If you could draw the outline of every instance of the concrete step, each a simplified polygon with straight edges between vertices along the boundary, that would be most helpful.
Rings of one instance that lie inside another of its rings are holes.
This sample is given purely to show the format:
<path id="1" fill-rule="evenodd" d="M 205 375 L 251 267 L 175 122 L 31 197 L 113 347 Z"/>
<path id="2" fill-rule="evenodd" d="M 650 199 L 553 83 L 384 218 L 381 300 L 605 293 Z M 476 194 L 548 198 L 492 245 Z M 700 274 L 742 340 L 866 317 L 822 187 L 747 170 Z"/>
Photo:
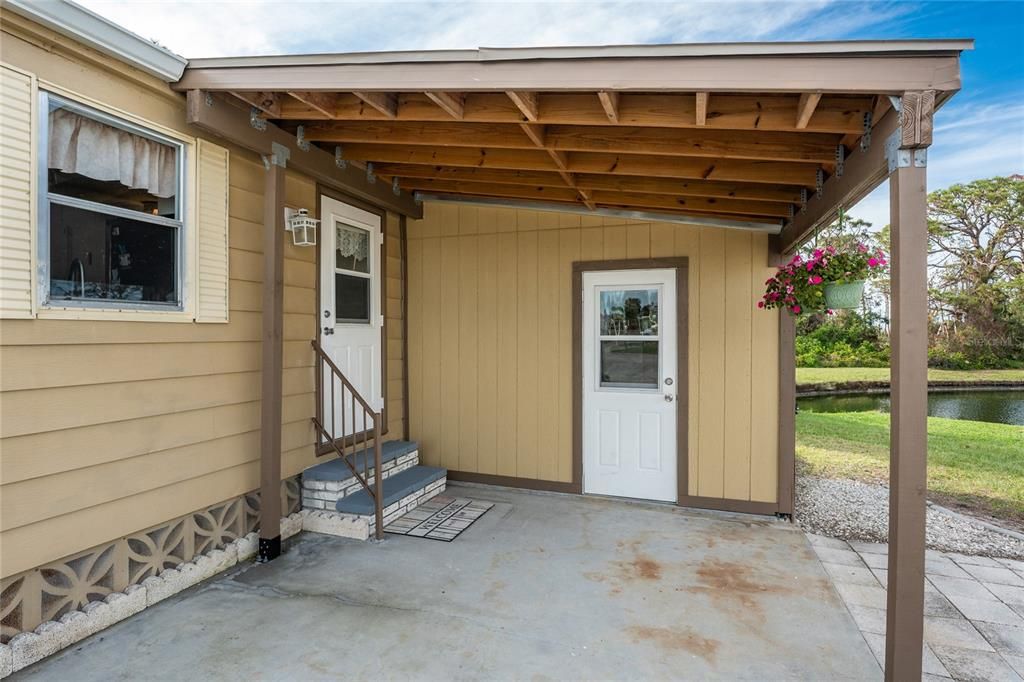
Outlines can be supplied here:
<path id="1" fill-rule="evenodd" d="M 351 469 L 338 457 L 306 469 L 302 475 L 302 504 L 305 509 L 318 510 L 332 510 L 337 500 L 363 490 L 362 486 L 353 475 Z M 382 476 L 385 480 L 391 476 L 419 465 L 418 443 L 410 441 L 389 441 L 382 444 Z M 362 452 L 349 456 L 349 461 L 354 463 L 358 471 L 363 472 L 364 456 Z M 373 481 L 375 474 L 372 464 L 373 453 L 370 451 L 365 454 L 370 459 L 369 482 Z"/>
<path id="2" fill-rule="evenodd" d="M 368 539 L 375 531 L 375 518 L 372 497 L 363 489 L 338 500 L 333 509 L 303 509 L 303 530 L 362 540 Z M 447 470 L 426 466 L 415 466 L 383 480 L 384 504 L 383 517 L 385 526 L 445 490 Z"/>

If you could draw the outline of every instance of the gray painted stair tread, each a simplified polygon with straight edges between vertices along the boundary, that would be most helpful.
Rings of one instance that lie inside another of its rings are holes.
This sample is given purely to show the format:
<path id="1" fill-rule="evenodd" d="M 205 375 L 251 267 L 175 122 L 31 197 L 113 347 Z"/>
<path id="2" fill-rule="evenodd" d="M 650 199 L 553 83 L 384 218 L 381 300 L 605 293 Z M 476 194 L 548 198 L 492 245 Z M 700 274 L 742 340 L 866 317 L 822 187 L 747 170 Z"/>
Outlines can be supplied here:
<path id="1" fill-rule="evenodd" d="M 352 477 L 352 472 L 341 459 L 334 459 L 314 466 L 303 471 L 302 475 L 304 480 L 327 481 L 341 481 Z M 381 444 L 381 457 L 382 465 L 392 460 L 418 450 L 418 443 L 413 441 L 388 441 Z M 361 474 L 364 469 L 364 454 L 360 452 L 354 455 L 347 457 Z M 366 453 L 371 470 L 374 457 L 372 447 Z"/>
<path id="2" fill-rule="evenodd" d="M 446 476 L 447 470 L 442 468 L 420 465 L 408 469 L 383 480 L 384 503 L 382 506 L 386 507 Z M 339 512 L 351 514 L 370 515 L 374 514 L 373 501 L 367 491 L 364 489 L 336 501 L 336 508 Z"/>

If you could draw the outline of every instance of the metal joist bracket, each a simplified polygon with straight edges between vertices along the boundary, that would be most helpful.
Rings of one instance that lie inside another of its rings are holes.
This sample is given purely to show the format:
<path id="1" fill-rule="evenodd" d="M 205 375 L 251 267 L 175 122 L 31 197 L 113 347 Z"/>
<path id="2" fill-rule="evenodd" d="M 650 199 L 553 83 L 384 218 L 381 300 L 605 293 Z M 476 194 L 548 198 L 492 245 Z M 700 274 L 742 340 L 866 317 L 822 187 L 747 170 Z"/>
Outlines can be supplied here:
<path id="1" fill-rule="evenodd" d="M 366 165 L 366 179 L 369 184 L 374 184 L 376 181 L 376 176 L 374 172 L 374 167 L 372 162 L 368 162 Z"/>
<path id="2" fill-rule="evenodd" d="M 269 163 L 284 168 L 287 166 L 287 162 L 290 157 L 290 151 L 287 147 L 276 142 L 273 142 L 271 146 L 272 151 L 269 157 Z"/>
<path id="3" fill-rule="evenodd" d="M 335 165 L 340 169 L 345 169 L 347 166 L 347 161 L 343 157 L 342 149 L 340 145 L 335 147 Z"/>
<path id="4" fill-rule="evenodd" d="M 863 151 L 867 151 L 870 146 L 871 140 L 871 135 L 873 120 L 873 115 L 871 111 L 868 111 L 863 113 L 863 129 L 860 141 L 860 149 Z"/>
<path id="5" fill-rule="evenodd" d="M 304 152 L 308 152 L 310 149 L 310 142 L 305 139 L 304 132 L 304 126 L 299 125 L 297 129 L 296 136 L 297 140 L 296 144 L 299 149 Z"/>
<path id="6" fill-rule="evenodd" d="M 401 192 L 399 181 L 399 177 L 394 175 L 392 182 L 392 191 L 395 196 L 399 196 Z"/>
<path id="7" fill-rule="evenodd" d="M 901 148 L 902 130 L 898 127 L 887 139 L 885 145 L 885 155 L 889 174 L 893 173 L 898 168 L 915 167 L 922 168 L 927 167 L 927 148 L 907 149 Z"/>
<path id="8" fill-rule="evenodd" d="M 835 177 L 840 178 L 843 176 L 845 163 L 845 155 L 846 151 L 844 145 L 840 144 L 836 146 L 835 157 Z"/>
<path id="9" fill-rule="evenodd" d="M 901 112 L 902 108 L 902 101 L 901 97 L 894 95 L 889 95 L 888 97 L 891 105 L 893 109 L 897 112 Z"/>
<path id="10" fill-rule="evenodd" d="M 803 215 L 807 210 L 808 192 L 806 188 L 801 188 L 800 192 L 800 196 L 801 206 L 800 211 Z"/>
<path id="11" fill-rule="evenodd" d="M 824 170 L 820 168 L 816 170 L 816 188 L 815 195 L 818 200 L 822 198 L 824 179 Z"/>
<path id="12" fill-rule="evenodd" d="M 251 127 L 261 132 L 267 129 L 267 120 L 262 116 L 262 112 L 256 107 L 252 107 L 250 111 L 250 116 L 249 120 Z"/>
<path id="13" fill-rule="evenodd" d="M 214 99 L 212 93 L 206 90 L 204 99 L 205 105 L 209 107 L 213 107 L 214 103 Z"/>

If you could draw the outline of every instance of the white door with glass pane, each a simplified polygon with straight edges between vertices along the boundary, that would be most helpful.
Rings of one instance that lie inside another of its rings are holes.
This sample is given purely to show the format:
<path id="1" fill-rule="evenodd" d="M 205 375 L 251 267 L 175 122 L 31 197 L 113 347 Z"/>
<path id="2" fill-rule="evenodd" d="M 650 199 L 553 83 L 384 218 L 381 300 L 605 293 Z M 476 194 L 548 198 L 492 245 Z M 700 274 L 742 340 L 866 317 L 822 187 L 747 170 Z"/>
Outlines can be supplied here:
<path id="1" fill-rule="evenodd" d="M 675 502 L 677 498 L 677 337 L 675 269 L 583 272 L 582 361 L 583 385 L 583 488 L 586 493 Z"/>
<path id="2" fill-rule="evenodd" d="M 383 410 L 382 364 L 382 344 L 383 312 L 381 308 L 381 269 L 380 256 L 383 237 L 379 216 L 322 195 L 321 200 L 321 287 L 320 298 L 321 346 L 345 376 L 375 411 Z M 325 412 L 324 424 L 338 438 L 365 430 L 361 410 L 356 410 L 353 423 L 350 397 L 342 400 L 340 382 L 334 385 L 334 429 L 330 420 L 331 399 L 330 372 L 325 372 L 323 387 Z"/>

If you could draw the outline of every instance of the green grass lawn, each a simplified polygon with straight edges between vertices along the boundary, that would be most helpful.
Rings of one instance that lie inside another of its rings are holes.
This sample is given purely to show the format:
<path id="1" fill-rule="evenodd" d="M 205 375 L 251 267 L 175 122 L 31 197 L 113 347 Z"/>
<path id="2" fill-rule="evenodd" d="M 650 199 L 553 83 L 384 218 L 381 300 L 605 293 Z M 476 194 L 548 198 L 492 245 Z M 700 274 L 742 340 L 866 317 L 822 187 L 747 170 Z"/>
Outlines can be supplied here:
<path id="1" fill-rule="evenodd" d="M 1024 427 L 991 423 L 939 418 L 928 418 L 929 447 L 928 480 L 929 496 L 942 503 L 958 506 L 1019 525 L 1024 522 Z M 822 413 L 804 412 L 797 415 L 797 458 L 802 471 L 824 477 L 853 479 L 871 482 L 887 482 L 889 465 L 889 414 L 874 412 Z"/>
<path id="2" fill-rule="evenodd" d="M 889 368 L 796 368 L 796 384 L 801 385 L 828 384 L 848 382 L 879 381 L 889 381 L 890 376 Z M 952 370 L 928 369 L 929 381 L 985 382 L 1024 381 L 1024 369 L 988 370 Z"/>

